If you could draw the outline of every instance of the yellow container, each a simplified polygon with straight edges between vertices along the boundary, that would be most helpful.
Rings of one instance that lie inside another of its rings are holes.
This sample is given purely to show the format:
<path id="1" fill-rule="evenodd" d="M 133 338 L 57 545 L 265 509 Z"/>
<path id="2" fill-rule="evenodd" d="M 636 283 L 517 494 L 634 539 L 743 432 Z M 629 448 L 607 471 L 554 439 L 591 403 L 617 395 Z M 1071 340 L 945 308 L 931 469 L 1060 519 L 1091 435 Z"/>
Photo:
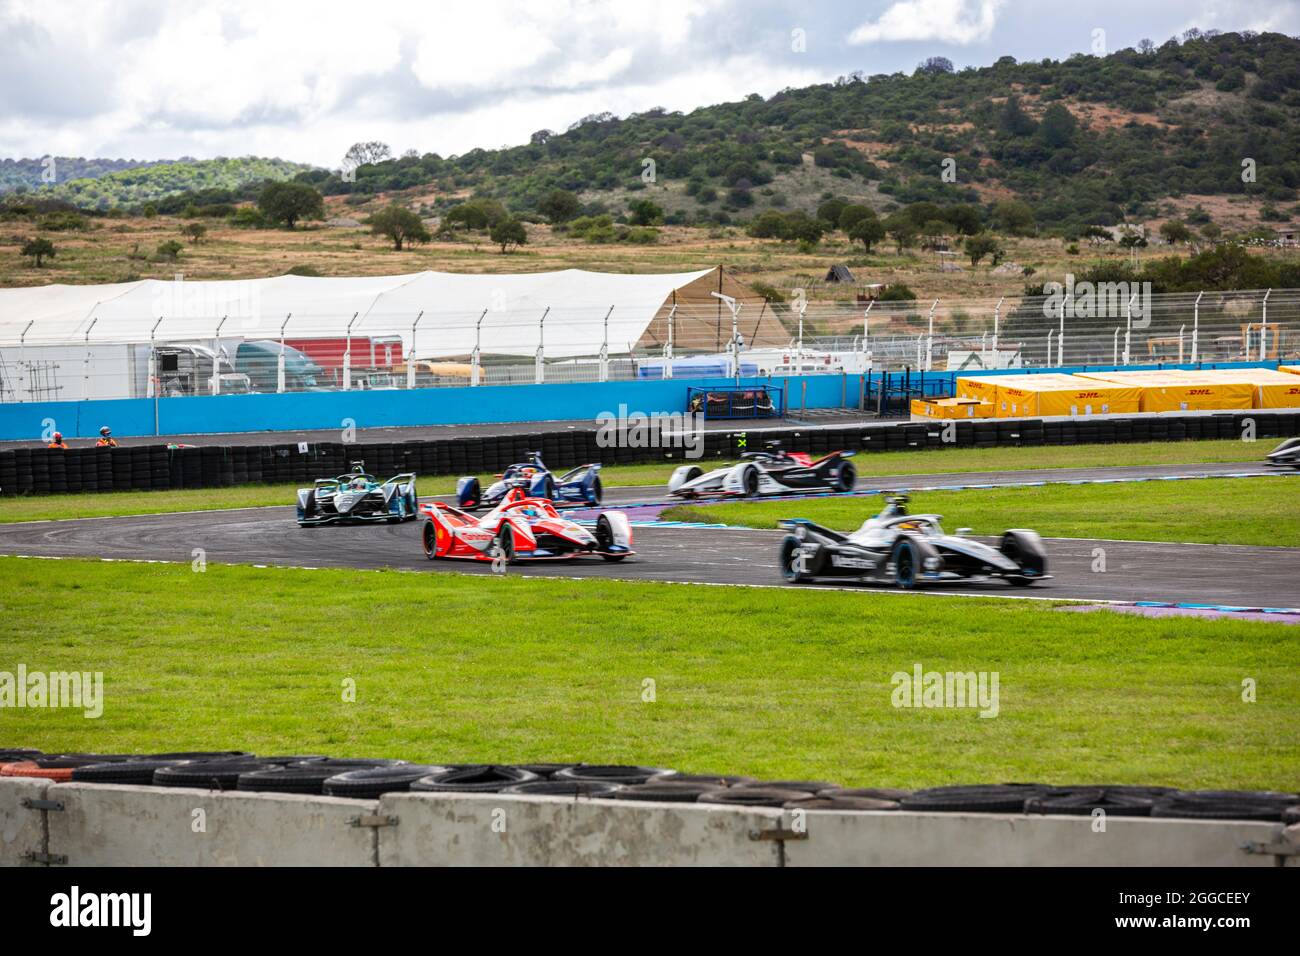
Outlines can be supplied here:
<path id="1" fill-rule="evenodd" d="M 1162 370 L 1079 373 L 1081 377 L 1119 384 L 1137 385 L 1141 390 L 1140 411 L 1147 412 L 1194 411 L 1213 411 L 1247 409 L 1254 407 L 1254 386 L 1241 377 L 1217 378 L 1202 371 Z"/>
<path id="2" fill-rule="evenodd" d="M 1300 366 L 1293 366 L 1289 365 L 1287 366 L 1279 366 L 1279 371 L 1286 373 L 1300 375 Z"/>
<path id="3" fill-rule="evenodd" d="M 1259 409 L 1300 407 L 1300 377 L 1286 372 L 1263 368 L 1205 370 L 1202 374 L 1212 379 L 1227 382 L 1245 382 L 1253 388 L 1253 407 Z"/>
<path id="4" fill-rule="evenodd" d="M 1132 385 L 1104 383 L 1071 375 L 1055 373 L 1037 373 L 958 379 L 958 395 L 970 395 L 991 384 L 994 390 L 993 400 L 997 418 L 1061 416 L 1084 417 L 1093 415 L 1134 413 L 1139 410 L 1140 389 Z"/>
<path id="5" fill-rule="evenodd" d="M 911 403 L 911 414 L 916 417 L 939 419 L 968 419 L 989 418 L 994 416 L 994 403 L 962 398 L 946 398 L 934 400 L 914 399 Z"/>
<path id="6" fill-rule="evenodd" d="M 957 377 L 956 382 L 956 398 L 972 399 L 992 403 L 996 400 L 997 380 L 1005 376 L 972 376 L 968 377 Z"/>

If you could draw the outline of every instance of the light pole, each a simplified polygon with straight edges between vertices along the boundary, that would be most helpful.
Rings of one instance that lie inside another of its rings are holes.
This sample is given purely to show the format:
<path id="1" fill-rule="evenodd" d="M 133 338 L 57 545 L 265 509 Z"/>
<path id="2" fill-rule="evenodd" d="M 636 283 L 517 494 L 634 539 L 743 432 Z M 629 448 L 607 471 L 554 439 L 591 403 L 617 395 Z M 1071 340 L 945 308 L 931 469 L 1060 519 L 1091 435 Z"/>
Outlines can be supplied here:
<path id="1" fill-rule="evenodd" d="M 615 306 L 611 306 L 605 315 L 603 322 L 603 337 L 602 344 L 599 355 L 599 381 L 604 382 L 608 381 L 609 377 L 608 346 L 608 326 L 609 318 Z"/>
<path id="2" fill-rule="evenodd" d="M 663 354 L 664 359 L 663 378 L 668 379 L 673 377 L 674 324 L 675 313 L 678 305 L 674 304 L 670 309 L 667 319 L 667 340 Z"/>
<path id="3" fill-rule="evenodd" d="M 359 314 L 357 311 L 349 321 L 345 333 L 345 352 L 343 358 L 343 390 L 350 390 L 351 384 L 351 329 Z"/>
<path id="4" fill-rule="evenodd" d="M 1194 302 L 1194 326 L 1192 335 L 1191 350 L 1191 363 L 1197 363 L 1198 359 L 1199 310 L 1199 303 L 1203 295 L 1203 291 L 1197 293 L 1198 294 Z"/>

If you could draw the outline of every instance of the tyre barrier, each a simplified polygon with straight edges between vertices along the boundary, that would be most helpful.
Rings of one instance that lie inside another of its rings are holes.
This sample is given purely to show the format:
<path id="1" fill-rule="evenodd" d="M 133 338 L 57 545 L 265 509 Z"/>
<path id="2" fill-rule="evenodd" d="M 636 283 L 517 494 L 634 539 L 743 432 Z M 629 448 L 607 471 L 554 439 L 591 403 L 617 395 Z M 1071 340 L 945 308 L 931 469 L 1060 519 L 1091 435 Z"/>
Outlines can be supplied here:
<path id="1" fill-rule="evenodd" d="M 44 494 L 221 487 L 253 483 L 295 483 L 305 486 L 316 478 L 344 474 L 358 459 L 380 478 L 408 471 L 427 476 L 495 473 L 537 451 L 555 468 L 567 468 L 580 463 L 625 464 L 679 461 L 686 456 L 683 448 L 601 447 L 601 432 L 595 429 L 482 437 L 466 437 L 382 443 L 328 443 L 185 447 L 154 445 L 68 449 L 22 448 L 0 451 L 0 495 Z M 748 431 L 707 431 L 702 438 L 702 458 L 729 458 L 758 448 L 763 441 L 779 440 L 787 450 L 820 455 L 834 450 L 897 451 L 952 447 L 1002 447 L 1239 438 L 1250 428 L 1258 439 L 1300 436 L 1300 412 L 1242 411 L 1237 412 L 1078 420 L 1039 419 L 877 423 L 809 428 L 779 427 Z"/>
<path id="2" fill-rule="evenodd" d="M 687 802 L 763 807 L 956 813 L 1020 813 L 1046 815 L 1088 815 L 1099 809 L 1113 816 L 1146 816 L 1192 819 L 1300 822 L 1300 794 L 1282 791 L 1182 790 L 1156 786 L 1086 784 L 1066 786 L 1026 783 L 945 786 L 912 791 L 894 788 L 846 788 L 823 781 L 782 780 L 768 781 L 741 775 L 692 774 L 656 767 L 575 763 L 487 764 L 413 764 L 394 758 L 331 758 L 323 755 L 257 756 L 241 750 L 166 752 L 150 754 L 43 753 L 32 748 L 0 748 L 0 777 L 40 778 L 57 782 L 140 784 L 149 786 L 313 794 L 369 800 L 392 792 L 500 793 L 592 797 L 674 803 Z"/>

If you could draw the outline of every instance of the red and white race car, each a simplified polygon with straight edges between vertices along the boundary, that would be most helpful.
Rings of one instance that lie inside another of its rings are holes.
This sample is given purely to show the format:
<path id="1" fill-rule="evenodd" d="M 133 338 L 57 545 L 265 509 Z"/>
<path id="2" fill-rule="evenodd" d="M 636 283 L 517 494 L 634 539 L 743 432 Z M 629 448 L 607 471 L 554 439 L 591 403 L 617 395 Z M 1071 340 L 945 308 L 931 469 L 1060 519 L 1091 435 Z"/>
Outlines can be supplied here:
<path id="1" fill-rule="evenodd" d="M 473 515 L 440 501 L 420 505 L 421 540 L 428 559 L 504 560 L 507 564 L 519 560 L 557 560 L 598 555 L 606 561 L 620 561 L 632 554 L 632 530 L 626 515 L 618 511 L 600 512 L 594 532 L 560 516 L 549 499 L 527 497 L 521 488 L 510 489 L 500 504 L 484 516 Z"/>

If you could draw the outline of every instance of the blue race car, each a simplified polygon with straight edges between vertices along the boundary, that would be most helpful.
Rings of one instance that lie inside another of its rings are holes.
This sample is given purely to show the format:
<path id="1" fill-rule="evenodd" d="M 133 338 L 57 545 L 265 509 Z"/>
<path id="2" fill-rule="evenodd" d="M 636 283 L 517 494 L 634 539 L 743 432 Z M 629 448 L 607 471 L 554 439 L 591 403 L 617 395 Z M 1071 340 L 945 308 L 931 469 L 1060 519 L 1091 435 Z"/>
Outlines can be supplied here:
<path id="1" fill-rule="evenodd" d="M 366 473 L 363 462 L 352 462 L 352 472 L 332 478 L 317 479 L 312 488 L 299 489 L 297 496 L 297 519 L 300 526 L 307 527 L 329 523 L 381 521 L 396 523 L 414 519 L 419 511 L 414 473 L 400 474 L 382 482 Z"/>
<path id="2" fill-rule="evenodd" d="M 484 493 L 476 477 L 461 477 L 457 483 L 457 500 L 461 510 L 472 510 L 483 507 L 496 507 L 512 489 L 521 489 L 528 497 L 545 498 L 558 505 L 566 503 L 596 506 L 601 502 L 603 491 L 599 474 L 602 466 L 598 464 L 581 465 L 557 477 L 542 462 L 540 452 L 532 452 L 528 454 L 529 461 L 510 465 Z"/>

